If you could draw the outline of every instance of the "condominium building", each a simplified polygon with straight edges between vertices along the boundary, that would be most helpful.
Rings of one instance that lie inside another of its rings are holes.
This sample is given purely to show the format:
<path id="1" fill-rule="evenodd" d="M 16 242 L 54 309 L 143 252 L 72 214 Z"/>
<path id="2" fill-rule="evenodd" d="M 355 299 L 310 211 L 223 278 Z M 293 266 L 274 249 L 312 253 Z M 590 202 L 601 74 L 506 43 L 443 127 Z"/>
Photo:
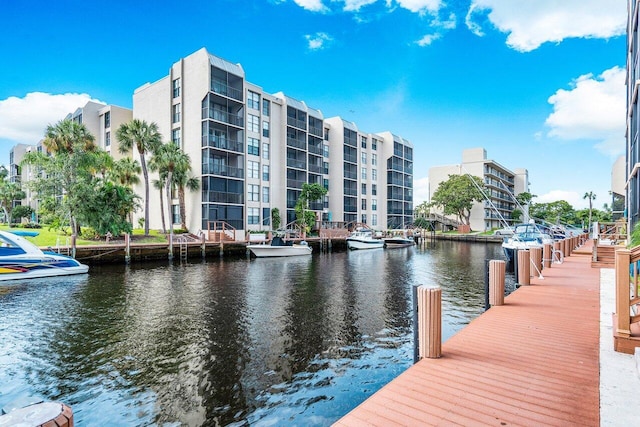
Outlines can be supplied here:
<path id="1" fill-rule="evenodd" d="M 518 207 L 515 200 L 515 196 L 524 192 L 529 192 L 528 173 L 527 169 L 516 169 L 512 171 L 493 160 L 487 159 L 487 154 L 484 148 L 463 149 L 461 164 L 433 167 L 429 169 L 429 187 L 431 196 L 437 190 L 440 183 L 449 179 L 449 175 L 469 175 L 478 177 L 483 181 L 487 189 L 484 201 L 475 203 L 471 210 L 470 225 L 472 230 L 479 231 L 484 231 L 503 227 L 505 221 L 511 223 L 512 212 Z M 438 209 L 434 209 L 438 213 L 442 213 Z"/>
<path id="2" fill-rule="evenodd" d="M 628 0 L 627 47 L 627 75 L 626 79 L 627 93 L 626 168 L 626 201 L 629 230 L 640 220 L 640 179 L 639 175 L 640 167 L 640 103 L 638 91 L 640 86 L 640 41 L 638 32 L 639 8 L 640 0 Z"/>
<path id="3" fill-rule="evenodd" d="M 190 158 L 194 176 L 199 177 L 201 185 L 200 191 L 186 193 L 186 224 L 192 230 L 207 230 L 214 221 L 224 221 L 238 230 L 272 230 L 272 212 L 277 207 L 282 218 L 281 227 L 295 220 L 295 207 L 304 183 L 317 183 L 328 189 L 326 197 L 311 204 L 310 208 L 316 213 L 318 221 L 363 222 L 378 230 L 410 224 L 412 218 L 413 150 L 411 143 L 388 132 L 373 134 L 359 131 L 355 124 L 338 117 L 325 118 L 322 112 L 281 92 L 267 93 L 258 85 L 248 82 L 243 67 L 211 54 L 204 48 L 172 64 L 168 75 L 153 83 L 148 83 L 135 90 L 133 97 L 133 117 L 156 123 L 165 140 L 177 143 Z M 161 224 L 159 209 L 151 208 L 150 228 L 159 228 Z M 150 205 L 159 207 L 160 196 L 158 191 L 151 191 Z M 175 223 L 179 222 L 177 200 L 171 202 Z M 135 191 L 142 195 L 141 184 Z"/>

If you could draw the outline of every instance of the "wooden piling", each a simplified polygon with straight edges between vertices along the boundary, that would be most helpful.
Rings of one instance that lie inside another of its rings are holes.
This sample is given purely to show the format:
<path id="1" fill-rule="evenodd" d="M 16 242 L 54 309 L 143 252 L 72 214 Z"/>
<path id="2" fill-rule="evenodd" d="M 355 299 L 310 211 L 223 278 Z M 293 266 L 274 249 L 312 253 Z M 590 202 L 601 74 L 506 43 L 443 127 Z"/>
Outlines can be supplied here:
<path id="1" fill-rule="evenodd" d="M 530 263 L 530 254 L 529 250 L 518 250 L 517 253 L 518 275 L 517 280 L 519 285 L 530 285 L 530 270 L 531 272 Z"/>
<path id="2" fill-rule="evenodd" d="M 531 263 L 534 267 L 531 272 L 534 276 L 541 274 L 542 268 L 543 267 L 542 262 L 542 254 L 543 248 L 536 247 L 532 247 L 530 250 Z"/>
<path id="3" fill-rule="evenodd" d="M 419 358 L 439 358 L 441 355 L 442 328 L 441 303 L 441 295 L 442 291 L 439 286 L 430 286 L 424 285 L 418 287 L 417 291 L 418 301 L 418 323 L 419 345 Z"/>
<path id="4" fill-rule="evenodd" d="M 492 306 L 504 305 L 504 294 L 505 284 L 506 262 L 503 260 L 491 260 L 489 263 L 489 304 Z"/>
<path id="5" fill-rule="evenodd" d="M 127 264 L 129 263 L 131 258 L 130 255 L 130 251 L 131 247 L 130 242 L 130 235 L 129 233 L 125 233 L 125 261 Z"/>
<path id="6" fill-rule="evenodd" d="M 543 245 L 543 258 L 542 260 L 543 264 L 543 268 L 549 268 L 551 267 L 552 255 L 552 245 L 549 243 L 547 243 Z"/>

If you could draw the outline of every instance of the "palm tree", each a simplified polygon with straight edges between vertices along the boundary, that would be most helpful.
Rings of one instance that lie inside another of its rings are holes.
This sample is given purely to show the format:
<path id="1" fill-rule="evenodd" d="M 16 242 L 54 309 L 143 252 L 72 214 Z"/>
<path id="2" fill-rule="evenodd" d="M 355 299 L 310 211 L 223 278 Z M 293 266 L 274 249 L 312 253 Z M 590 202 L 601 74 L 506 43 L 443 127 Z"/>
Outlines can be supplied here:
<path id="1" fill-rule="evenodd" d="M 114 162 L 113 161 L 110 178 L 122 185 L 130 187 L 140 182 L 140 178 L 139 176 L 142 170 L 140 165 L 137 160 L 133 160 L 127 157 Z"/>
<path id="2" fill-rule="evenodd" d="M 195 177 L 189 177 L 187 172 L 191 171 L 190 161 L 187 154 L 186 156 L 188 161 L 187 165 L 189 169 L 183 170 L 178 170 L 174 171 L 173 180 L 174 185 L 178 188 L 179 207 L 181 220 L 181 228 L 187 231 L 186 220 L 185 188 L 191 191 L 195 191 L 199 189 L 199 180 Z"/>
<path id="3" fill-rule="evenodd" d="M 143 175 L 145 190 L 145 202 L 144 212 L 145 217 L 144 228 L 145 235 L 149 235 L 149 179 L 145 156 L 149 152 L 154 152 L 157 147 L 161 144 L 161 135 L 155 122 L 149 123 L 143 120 L 134 119 L 131 121 L 123 124 L 117 129 L 116 136 L 119 142 L 119 150 L 122 154 L 126 154 L 135 146 L 140 156 L 140 164 Z"/>
<path id="4" fill-rule="evenodd" d="M 162 177 L 158 179 L 152 181 L 152 184 L 155 189 L 159 190 L 160 202 L 160 213 L 161 217 L 163 234 L 166 234 L 166 225 L 164 213 L 164 199 L 163 190 L 165 187 L 166 178 Z"/>
<path id="5" fill-rule="evenodd" d="M 54 125 L 48 125 L 45 132 L 45 137 L 43 141 L 43 146 L 50 152 L 54 154 L 63 153 L 71 154 L 76 150 L 81 150 L 87 152 L 92 152 L 97 150 L 97 146 L 95 143 L 95 138 L 87 128 L 83 124 L 67 119 L 60 121 Z"/>
<path id="6" fill-rule="evenodd" d="M 592 201 L 596 199 L 596 194 L 591 191 L 587 192 L 586 191 L 582 199 L 588 199 L 589 201 L 589 220 L 588 218 L 589 224 L 588 226 L 590 231 L 591 228 L 592 216 Z"/>

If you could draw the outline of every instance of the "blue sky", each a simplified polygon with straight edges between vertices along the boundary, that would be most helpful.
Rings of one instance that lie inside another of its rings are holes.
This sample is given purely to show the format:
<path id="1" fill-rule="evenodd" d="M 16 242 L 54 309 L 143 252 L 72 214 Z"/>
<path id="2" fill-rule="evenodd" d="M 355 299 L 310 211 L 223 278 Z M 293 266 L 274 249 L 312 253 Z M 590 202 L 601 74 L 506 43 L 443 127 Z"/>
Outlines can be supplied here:
<path id="1" fill-rule="evenodd" d="M 281 91 L 322 111 L 325 117 L 339 116 L 356 123 L 363 132 L 390 131 L 410 140 L 415 146 L 414 182 L 416 204 L 427 198 L 428 169 L 433 166 L 460 163 L 463 148 L 485 147 L 490 158 L 511 169 L 528 168 L 535 203 L 565 199 L 576 208 L 586 207 L 584 192 L 596 192 L 595 208 L 610 202 L 611 165 L 625 148 L 626 0 L 267 0 L 112 1 L 108 2 L 0 0 L 3 19 L 0 47 L 0 163 L 7 164 L 9 149 L 17 143 L 37 143 L 48 123 L 54 123 L 90 99 L 131 108 L 133 90 L 166 75 L 172 63 L 204 46 L 214 54 L 243 66 L 249 81 L 272 93 Z"/>

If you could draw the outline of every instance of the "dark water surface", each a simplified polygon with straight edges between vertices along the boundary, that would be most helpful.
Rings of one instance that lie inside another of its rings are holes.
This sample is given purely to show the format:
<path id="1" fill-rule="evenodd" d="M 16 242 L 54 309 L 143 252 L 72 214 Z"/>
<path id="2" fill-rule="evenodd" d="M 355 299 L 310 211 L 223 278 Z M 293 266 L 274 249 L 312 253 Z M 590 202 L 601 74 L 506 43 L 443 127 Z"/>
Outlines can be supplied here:
<path id="1" fill-rule="evenodd" d="M 20 396 L 35 395 L 71 405 L 77 426 L 124 425 L 128 426 L 297 425 L 330 425 L 412 364 L 411 291 L 413 284 L 437 284 L 442 287 L 443 341 L 484 311 L 484 259 L 503 259 L 499 244 L 443 242 L 431 246 L 386 250 L 355 251 L 285 259 L 215 260 L 199 263 L 91 267 L 89 275 L 0 284 L 0 406 Z"/>

